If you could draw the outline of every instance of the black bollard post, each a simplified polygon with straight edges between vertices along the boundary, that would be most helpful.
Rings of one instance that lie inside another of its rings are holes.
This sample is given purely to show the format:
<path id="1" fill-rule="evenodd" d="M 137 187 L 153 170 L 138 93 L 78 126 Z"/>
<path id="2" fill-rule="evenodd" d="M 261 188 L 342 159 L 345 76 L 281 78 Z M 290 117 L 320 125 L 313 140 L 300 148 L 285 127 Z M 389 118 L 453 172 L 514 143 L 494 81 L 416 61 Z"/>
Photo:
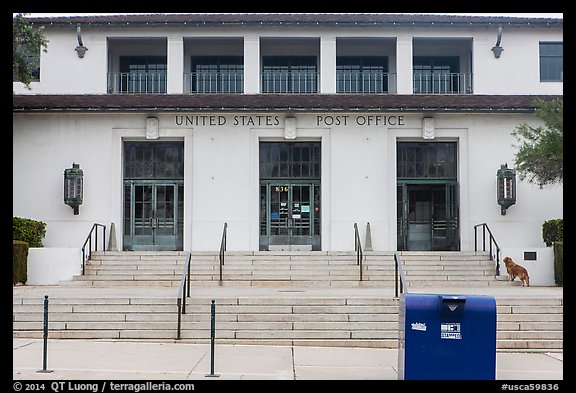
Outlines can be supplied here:
<path id="1" fill-rule="evenodd" d="M 38 370 L 37 372 L 46 373 L 51 373 L 53 370 L 47 370 L 47 349 L 48 327 L 48 295 L 45 295 L 44 300 L 44 313 L 43 336 L 43 366 L 42 370 Z"/>
<path id="2" fill-rule="evenodd" d="M 214 353 L 215 331 L 215 300 L 212 300 L 211 303 L 211 367 L 210 374 L 207 374 L 204 376 L 209 377 L 218 377 L 221 375 L 217 374 L 214 374 Z"/>

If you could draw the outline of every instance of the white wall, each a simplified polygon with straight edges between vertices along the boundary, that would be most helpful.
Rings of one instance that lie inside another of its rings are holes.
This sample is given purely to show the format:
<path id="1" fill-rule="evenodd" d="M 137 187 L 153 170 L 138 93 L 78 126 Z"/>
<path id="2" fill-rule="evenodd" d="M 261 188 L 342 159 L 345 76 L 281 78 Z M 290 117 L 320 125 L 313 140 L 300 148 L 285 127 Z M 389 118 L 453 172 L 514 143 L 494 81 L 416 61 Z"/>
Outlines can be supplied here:
<path id="1" fill-rule="evenodd" d="M 31 90 L 25 89 L 21 83 L 13 83 L 13 91 L 18 94 L 105 94 L 107 89 L 107 47 L 105 35 L 101 32 L 95 34 L 86 28 L 82 29 L 83 45 L 89 49 L 83 59 L 79 58 L 75 49 L 78 45 L 75 25 L 65 29 L 45 29 L 48 41 L 47 52 L 41 52 L 40 69 L 40 81 L 30 83 Z"/>
<path id="2" fill-rule="evenodd" d="M 506 256 L 512 258 L 515 263 L 522 266 L 527 269 L 529 277 L 530 286 L 555 286 L 554 273 L 554 256 L 553 247 L 528 247 L 522 248 L 506 247 L 501 250 L 501 260 L 500 275 L 507 276 L 507 273 L 505 265 L 502 261 Z M 536 252 L 536 260 L 524 260 L 524 252 Z M 514 280 L 519 283 L 519 277 Z"/>
<path id="3" fill-rule="evenodd" d="M 492 31 L 486 31 L 478 33 L 474 40 L 473 69 L 474 75 L 474 94 L 563 94 L 563 82 L 540 82 L 539 59 L 539 42 L 544 41 L 563 41 L 562 31 L 534 29 L 503 29 L 501 44 L 504 50 L 497 60 L 490 49 L 496 44 L 496 28 Z"/>
<path id="4" fill-rule="evenodd" d="M 27 285 L 57 285 L 62 281 L 71 281 L 74 275 L 78 275 L 82 273 L 81 262 L 81 248 L 56 248 L 50 247 L 48 248 L 29 248 L 27 272 Z"/>
<path id="5" fill-rule="evenodd" d="M 520 115 L 509 114 L 497 116 L 483 116 L 473 115 L 467 116 L 470 125 L 468 158 L 470 170 L 467 175 L 470 181 L 469 195 L 470 237 L 473 241 L 473 225 L 486 222 L 501 246 L 516 247 L 527 245 L 534 247 L 544 247 L 541 232 L 541 226 L 544 220 L 563 217 L 563 205 L 562 186 L 552 186 L 541 189 L 537 186 L 517 178 L 517 203 L 506 210 L 506 215 L 501 215 L 500 206 L 496 204 L 496 174 L 501 164 L 508 163 L 508 168 L 513 168 L 514 157 L 518 143 L 510 134 L 518 124 L 527 121 L 535 125 L 533 118 Z"/>
<path id="6" fill-rule="evenodd" d="M 122 140 L 145 140 L 145 125 L 147 114 L 15 114 L 13 118 L 13 215 L 47 222 L 46 247 L 81 247 L 93 223 L 115 224 L 118 248 L 122 245 L 123 222 L 122 189 Z M 284 114 L 238 113 L 214 115 L 226 118 L 226 125 L 176 125 L 175 114 L 158 114 L 161 140 L 183 140 L 185 147 L 185 206 L 184 249 L 218 250 L 224 221 L 229 223 L 228 250 L 258 250 L 259 200 L 258 144 L 260 140 L 284 140 Z M 388 114 L 337 113 L 349 117 L 347 126 L 318 122 L 316 117 L 335 114 L 297 114 L 297 140 L 317 140 L 322 142 L 322 246 L 324 250 L 353 250 L 353 224 L 357 221 L 363 237 L 367 222 L 371 223 L 372 241 L 375 250 L 396 250 L 396 142 L 404 140 L 422 140 L 422 114 L 404 114 L 404 126 L 362 126 L 355 123 L 355 118 Z M 496 198 L 496 172 L 504 162 L 512 168 L 516 142 L 511 132 L 523 121 L 536 125 L 532 114 L 435 114 L 436 140 L 458 141 L 459 166 L 461 249 L 474 250 L 474 225 L 487 222 L 501 247 L 542 247 L 541 226 L 545 220 L 563 217 L 563 186 L 541 188 L 518 180 L 517 202 L 502 216 Z M 63 172 L 76 162 L 84 172 L 84 201 L 77 216 L 63 201 Z M 235 116 L 266 116 L 278 117 L 278 124 L 233 125 Z"/>
<path id="7" fill-rule="evenodd" d="M 397 72 L 398 94 L 412 94 L 412 60 L 414 39 L 433 39 L 458 38 L 472 41 L 472 65 L 474 94 L 563 94 L 563 82 L 539 82 L 539 41 L 563 41 L 562 29 L 514 28 L 504 28 L 501 44 L 504 50 L 500 58 L 496 60 L 491 50 L 497 39 L 497 28 L 489 29 L 453 29 L 431 28 L 409 29 L 370 28 L 322 29 L 300 28 L 280 29 L 276 28 L 182 29 L 109 28 L 105 29 L 82 26 L 83 43 L 89 49 L 83 59 L 78 58 L 75 49 L 77 42 L 75 26 L 63 28 L 46 28 L 46 37 L 49 41 L 47 53 L 41 53 L 41 81 L 31 83 L 32 90 L 25 89 L 21 83 L 13 83 L 13 90 L 18 94 L 105 94 L 107 87 L 108 57 L 111 48 L 106 38 L 120 38 L 135 37 L 142 38 L 142 44 L 148 38 L 169 38 L 170 60 L 168 67 L 170 93 L 181 93 L 182 87 L 173 84 L 183 83 L 182 72 L 189 72 L 189 56 L 193 49 L 185 38 L 204 37 L 244 37 L 245 75 L 245 92 L 251 94 L 259 92 L 259 75 L 260 55 L 272 51 L 266 47 L 266 40 L 258 38 L 286 37 L 319 39 L 320 49 L 314 44 L 312 52 L 323 56 L 329 56 L 328 61 L 319 60 L 322 93 L 334 93 L 335 87 L 326 84 L 335 83 L 335 79 L 327 73 L 327 67 L 334 67 L 334 38 L 351 37 L 378 37 L 397 42 L 395 46 L 387 46 L 385 50 L 391 61 L 390 72 Z M 461 53 L 463 65 L 469 62 L 467 53 Z M 243 53 L 235 48 L 233 53 Z M 110 56 L 117 56 L 117 51 Z"/>

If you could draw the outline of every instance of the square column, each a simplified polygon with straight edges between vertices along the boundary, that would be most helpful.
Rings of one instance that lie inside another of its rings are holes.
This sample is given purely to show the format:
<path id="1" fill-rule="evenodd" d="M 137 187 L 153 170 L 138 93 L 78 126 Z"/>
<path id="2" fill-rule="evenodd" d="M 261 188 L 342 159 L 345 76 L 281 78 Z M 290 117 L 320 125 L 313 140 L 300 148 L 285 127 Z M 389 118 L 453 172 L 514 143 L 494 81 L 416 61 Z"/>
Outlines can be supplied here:
<path id="1" fill-rule="evenodd" d="M 260 37 L 256 36 L 250 36 L 248 37 L 244 37 L 244 94 L 260 94 Z"/>
<path id="2" fill-rule="evenodd" d="M 331 36 L 329 37 L 321 37 L 320 44 L 320 60 L 319 58 L 320 66 L 320 93 L 327 94 L 336 94 L 336 36 Z"/>
<path id="3" fill-rule="evenodd" d="M 184 68 L 184 52 L 183 37 L 167 37 L 167 94 L 182 94 L 184 82 L 183 76 Z"/>
<path id="4" fill-rule="evenodd" d="M 397 94 L 413 94 L 413 41 L 412 36 L 398 36 L 396 43 L 396 62 L 397 84 Z"/>

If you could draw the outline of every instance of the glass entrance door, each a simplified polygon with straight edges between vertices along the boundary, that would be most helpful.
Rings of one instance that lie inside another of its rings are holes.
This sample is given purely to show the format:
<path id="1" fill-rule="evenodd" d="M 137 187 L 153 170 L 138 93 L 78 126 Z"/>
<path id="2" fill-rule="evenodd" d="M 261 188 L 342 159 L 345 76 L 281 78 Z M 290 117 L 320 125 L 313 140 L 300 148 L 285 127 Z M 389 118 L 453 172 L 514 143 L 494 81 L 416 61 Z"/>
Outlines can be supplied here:
<path id="1" fill-rule="evenodd" d="M 123 250 L 162 250 L 175 251 L 182 250 L 183 244 L 184 156 L 183 142 L 173 141 L 156 141 L 152 142 L 130 141 L 124 141 L 124 205 Z"/>
<path id="2" fill-rule="evenodd" d="M 259 156 L 260 166 L 260 240 L 259 249 L 263 251 L 272 250 L 321 250 L 320 221 L 321 142 L 260 142 Z"/>
<path id="3" fill-rule="evenodd" d="M 183 209 L 183 182 L 160 183 L 152 181 L 125 181 L 125 224 L 124 247 L 128 250 L 182 250 L 183 219 L 182 215 Z"/>
<path id="4" fill-rule="evenodd" d="M 260 241 L 261 249 L 268 250 L 309 250 L 320 249 L 319 216 L 319 184 L 309 183 L 297 183 L 271 182 L 261 185 L 261 230 Z"/>
<path id="5" fill-rule="evenodd" d="M 417 251 L 459 251 L 458 195 L 457 190 L 457 184 L 452 183 L 438 184 L 408 184 L 404 183 L 397 186 L 398 210 L 397 214 L 398 220 L 397 238 L 398 250 Z"/>

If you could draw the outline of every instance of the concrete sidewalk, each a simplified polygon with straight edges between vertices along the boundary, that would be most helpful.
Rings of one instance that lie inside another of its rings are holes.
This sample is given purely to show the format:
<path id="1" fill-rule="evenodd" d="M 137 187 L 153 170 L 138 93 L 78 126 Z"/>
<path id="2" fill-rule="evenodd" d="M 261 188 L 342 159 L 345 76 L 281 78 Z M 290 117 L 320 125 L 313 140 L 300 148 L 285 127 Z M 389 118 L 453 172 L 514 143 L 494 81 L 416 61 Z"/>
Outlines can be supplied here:
<path id="1" fill-rule="evenodd" d="M 43 341 L 33 339 L 13 339 L 13 380 L 22 380 L 204 380 L 397 380 L 397 349 L 246 345 L 215 345 L 215 373 L 221 375 L 217 378 L 206 378 L 210 372 L 210 346 L 206 344 L 190 344 L 169 342 L 153 343 L 118 341 L 74 340 L 48 340 L 48 353 L 47 368 L 52 373 L 37 373 L 42 367 Z M 563 353 L 496 352 L 496 380 L 563 380 Z"/>

